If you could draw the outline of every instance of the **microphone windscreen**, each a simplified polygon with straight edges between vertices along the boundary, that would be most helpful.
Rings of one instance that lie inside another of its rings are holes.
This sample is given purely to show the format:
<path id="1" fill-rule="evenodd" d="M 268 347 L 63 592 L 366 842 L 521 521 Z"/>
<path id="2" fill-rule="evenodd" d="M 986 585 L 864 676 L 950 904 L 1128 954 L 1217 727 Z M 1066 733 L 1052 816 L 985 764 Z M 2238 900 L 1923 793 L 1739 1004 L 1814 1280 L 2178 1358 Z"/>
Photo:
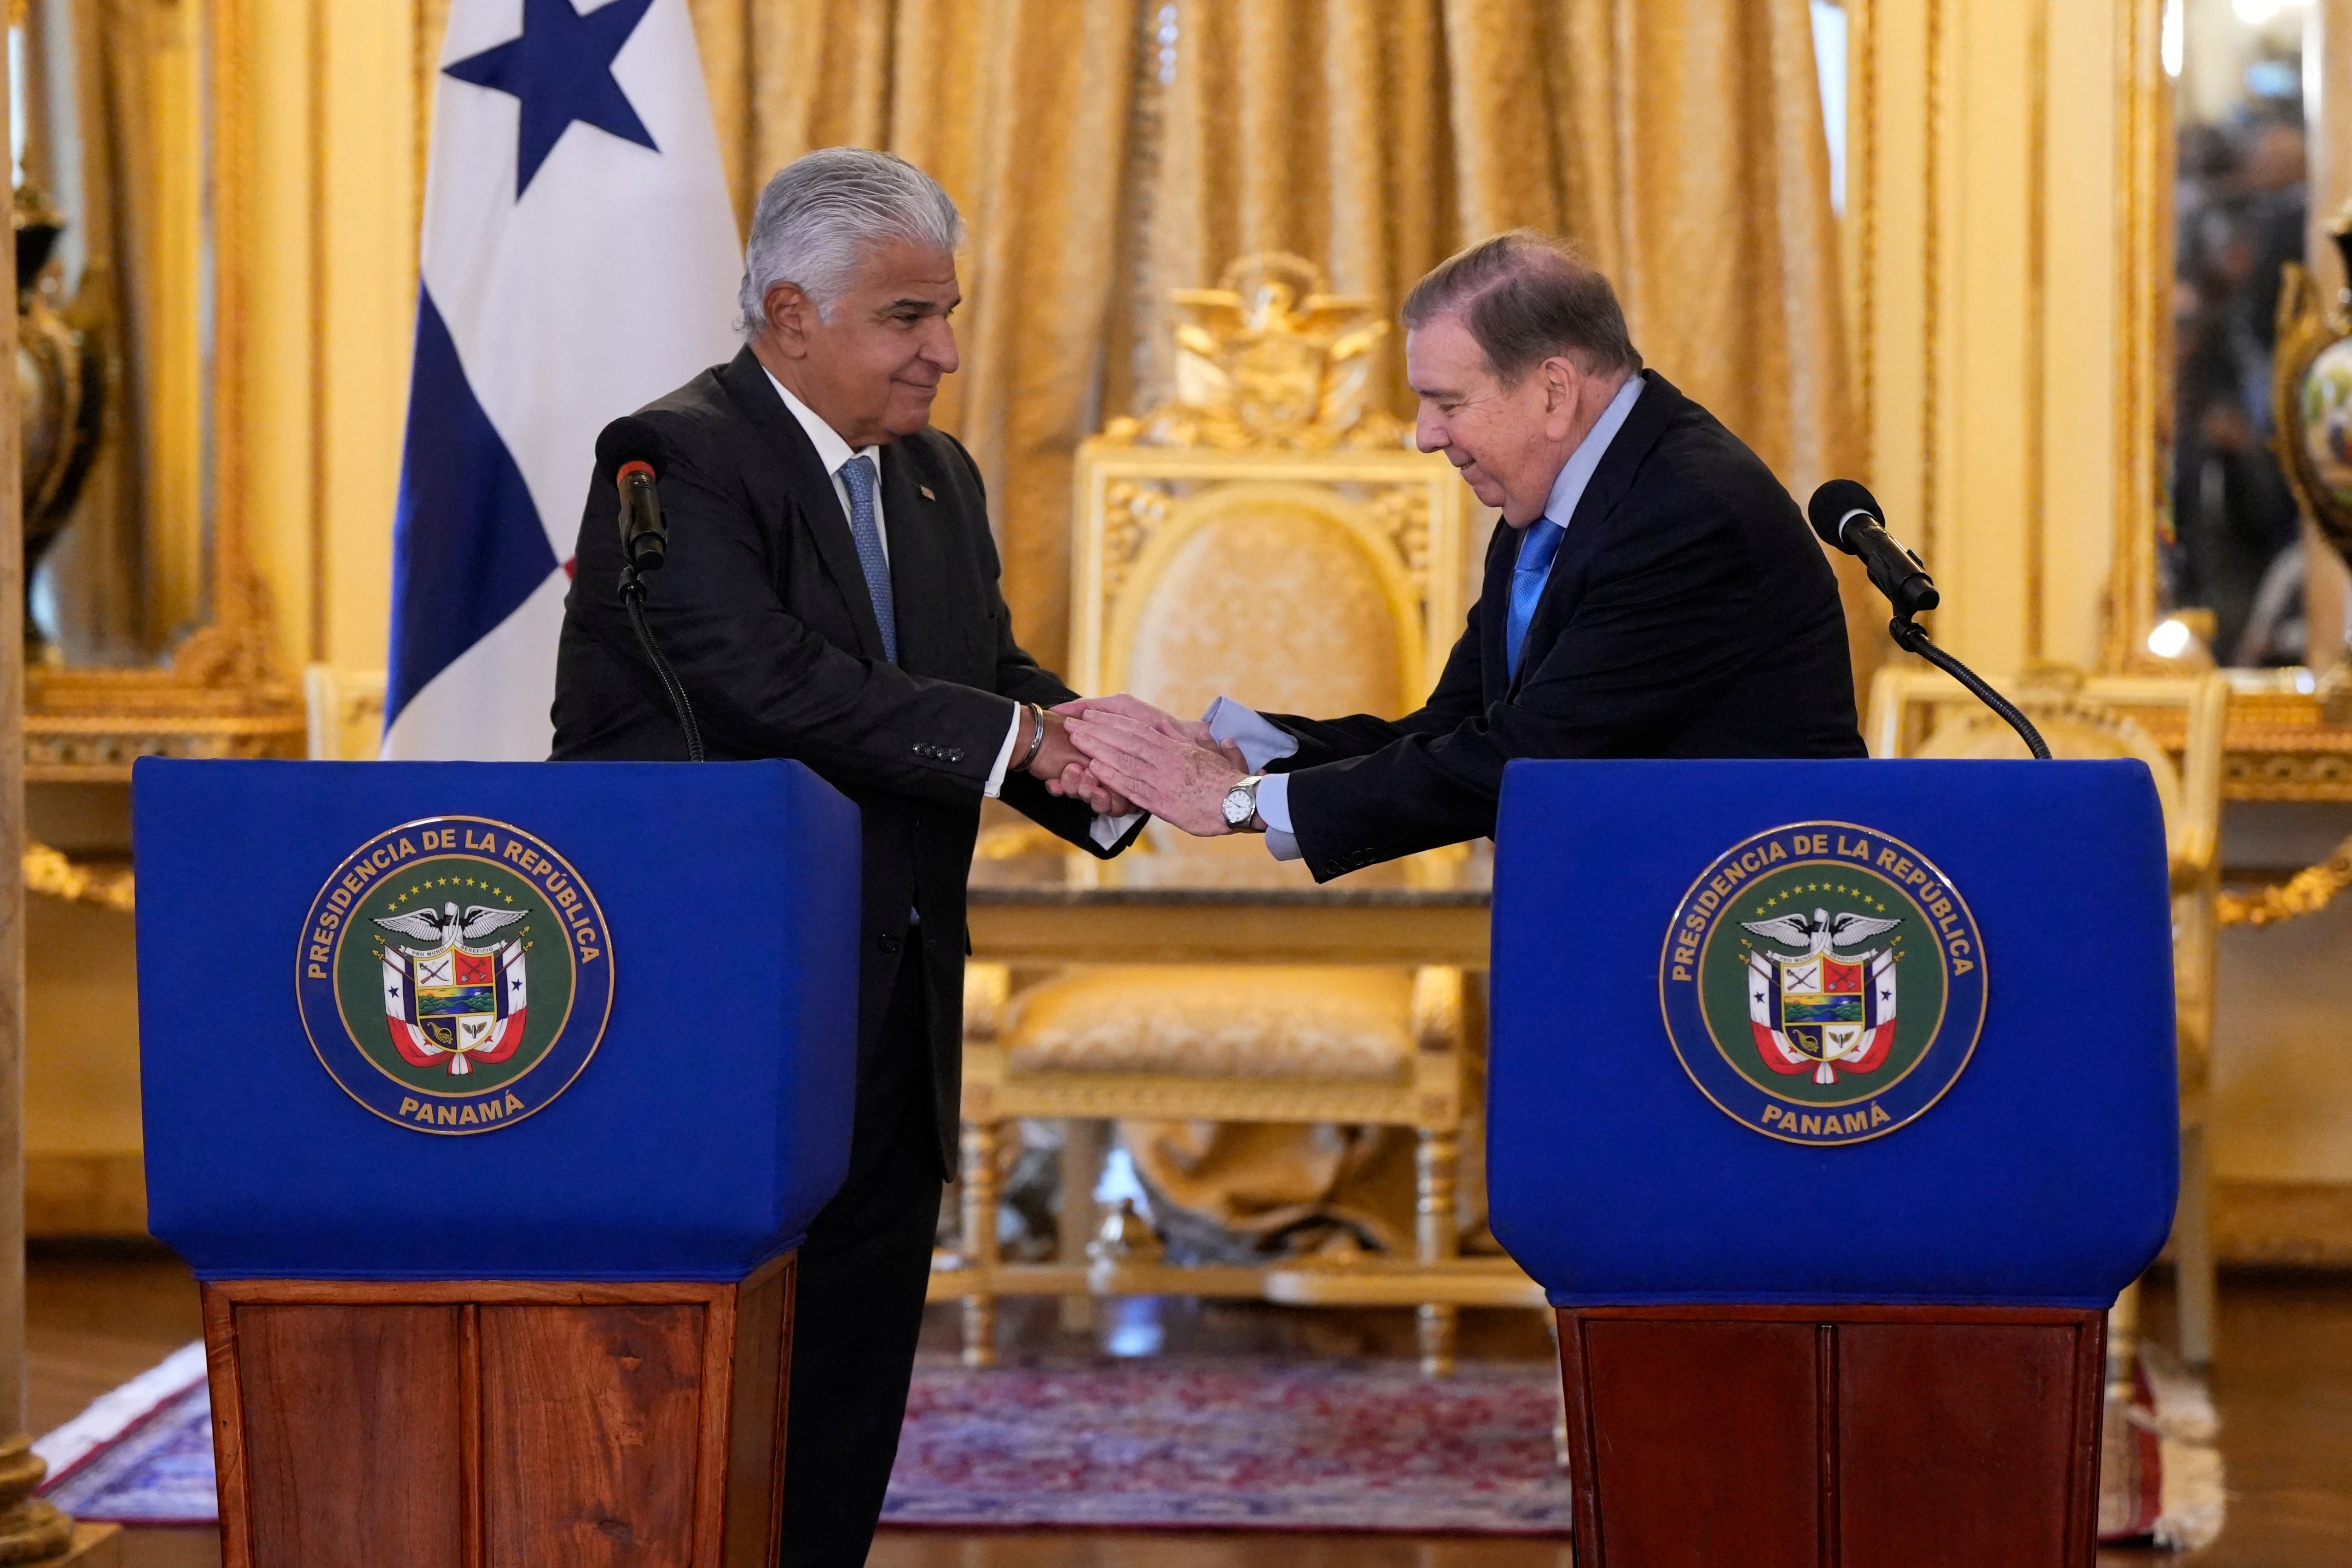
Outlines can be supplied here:
<path id="1" fill-rule="evenodd" d="M 605 426 L 597 438 L 595 449 L 598 467 L 614 471 L 630 463 L 644 463 L 651 468 L 657 479 L 666 464 L 665 446 L 659 433 L 646 421 L 632 415 L 615 419 Z"/>
<path id="2" fill-rule="evenodd" d="M 1827 545 L 1847 553 L 1853 552 L 1840 534 L 1841 524 L 1854 511 L 1861 510 L 1884 526 L 1884 511 L 1865 486 L 1853 479 L 1838 479 L 1824 483 L 1814 491 L 1807 506 L 1808 520 L 1815 532 Z"/>

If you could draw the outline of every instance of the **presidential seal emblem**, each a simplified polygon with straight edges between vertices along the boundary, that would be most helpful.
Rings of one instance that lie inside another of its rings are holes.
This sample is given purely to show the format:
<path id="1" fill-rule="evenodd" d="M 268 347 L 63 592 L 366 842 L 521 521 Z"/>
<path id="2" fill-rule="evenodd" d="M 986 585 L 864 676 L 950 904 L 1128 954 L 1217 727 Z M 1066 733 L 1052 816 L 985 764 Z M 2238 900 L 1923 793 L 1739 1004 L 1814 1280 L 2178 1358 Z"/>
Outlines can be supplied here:
<path id="1" fill-rule="evenodd" d="M 530 1116 L 562 1094 L 583 1069 L 602 1039 L 613 997 L 613 957 L 601 908 L 571 865 L 542 840 L 511 825 L 470 816 L 441 816 L 392 827 L 358 847 L 329 877 L 309 911 L 297 953 L 298 1003 L 313 1051 L 338 1084 L 370 1111 L 415 1130 L 453 1136 L 498 1130 Z"/>
<path id="2" fill-rule="evenodd" d="M 1675 910 L 1661 957 L 1660 987 L 1666 1030 L 1675 1053 L 1699 1090 L 1727 1114 L 1767 1136 L 1803 1144 L 1854 1143 L 1898 1130 L 1933 1107 L 1968 1066 L 1981 1028 L 1986 1003 L 1986 960 L 1972 913 L 1946 877 L 1913 847 L 1875 830 L 1841 822 L 1809 822 L 1776 828 L 1733 846 L 1701 872 Z"/>

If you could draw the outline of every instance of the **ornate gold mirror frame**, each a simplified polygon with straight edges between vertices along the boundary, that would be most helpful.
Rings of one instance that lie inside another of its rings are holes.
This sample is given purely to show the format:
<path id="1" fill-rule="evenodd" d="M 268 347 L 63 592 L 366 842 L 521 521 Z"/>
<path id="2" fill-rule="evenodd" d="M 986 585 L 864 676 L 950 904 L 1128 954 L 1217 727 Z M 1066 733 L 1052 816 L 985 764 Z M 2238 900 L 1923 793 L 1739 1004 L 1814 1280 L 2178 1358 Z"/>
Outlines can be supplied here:
<path id="1" fill-rule="evenodd" d="M 207 493 L 195 626 L 158 668 L 35 668 L 26 673 L 25 733 L 28 783 L 123 782 L 139 756 L 231 757 L 300 754 L 305 729 L 299 691 L 276 665 L 268 597 L 253 563 L 247 482 L 246 301 L 253 282 L 253 246 L 244 192 L 254 156 L 245 41 L 251 24 L 243 0 L 179 0 L 169 25 L 187 29 L 194 76 L 157 122 L 159 146 L 203 149 L 189 163 L 201 172 L 205 193 L 191 212 L 211 250 L 209 302 L 194 298 L 193 280 L 156 279 L 191 288 L 185 331 L 196 333 L 204 303 L 212 317 L 210 353 L 180 356 L 193 371 L 173 392 L 181 403 L 170 434 L 152 438 L 194 443 L 183 456 L 198 489 Z"/>

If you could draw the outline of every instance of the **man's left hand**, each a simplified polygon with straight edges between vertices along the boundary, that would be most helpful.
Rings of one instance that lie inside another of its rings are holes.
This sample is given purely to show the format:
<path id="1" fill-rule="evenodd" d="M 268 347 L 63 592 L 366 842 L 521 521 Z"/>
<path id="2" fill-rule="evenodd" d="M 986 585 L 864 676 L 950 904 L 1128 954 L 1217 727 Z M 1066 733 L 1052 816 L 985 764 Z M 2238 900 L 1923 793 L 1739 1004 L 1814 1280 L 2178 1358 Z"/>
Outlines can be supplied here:
<path id="1" fill-rule="evenodd" d="M 1070 717 L 1067 732 L 1076 748 L 1087 758 L 1094 777 L 1142 808 L 1194 836 L 1212 837 L 1234 832 L 1222 813 L 1224 796 L 1245 774 L 1225 752 L 1198 745 L 1131 718 L 1097 709 Z"/>

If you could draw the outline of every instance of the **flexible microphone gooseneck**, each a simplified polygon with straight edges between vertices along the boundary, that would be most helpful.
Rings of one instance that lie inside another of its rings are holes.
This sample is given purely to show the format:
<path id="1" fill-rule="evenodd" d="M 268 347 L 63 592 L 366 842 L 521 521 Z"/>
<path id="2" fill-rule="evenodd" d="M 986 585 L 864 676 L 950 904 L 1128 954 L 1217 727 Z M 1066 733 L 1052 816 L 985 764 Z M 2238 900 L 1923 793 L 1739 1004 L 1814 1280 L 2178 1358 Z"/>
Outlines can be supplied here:
<path id="1" fill-rule="evenodd" d="M 595 452 L 599 467 L 612 467 L 619 502 L 619 526 L 625 555 L 617 586 L 639 647 L 656 674 L 684 735 L 689 762 L 706 760 L 698 728 L 685 688 L 654 637 L 644 609 L 645 589 L 642 574 L 657 570 L 665 563 L 667 538 L 656 488 L 666 452 L 660 435 L 643 420 L 629 416 L 612 422 L 599 436 Z"/>
<path id="2" fill-rule="evenodd" d="M 1806 509 L 1811 527 L 1827 545 L 1864 561 L 1872 582 L 1890 599 L 1896 612 L 1888 627 L 1894 642 L 1950 675 L 2020 733 L 2033 759 L 2051 760 L 2052 753 L 2038 730 L 2016 706 L 1954 657 L 1935 645 L 1912 617 L 1940 604 L 1940 595 L 1917 556 L 1900 545 L 1885 531 L 1884 511 L 1865 487 L 1851 479 L 1833 479 L 1816 489 Z"/>

